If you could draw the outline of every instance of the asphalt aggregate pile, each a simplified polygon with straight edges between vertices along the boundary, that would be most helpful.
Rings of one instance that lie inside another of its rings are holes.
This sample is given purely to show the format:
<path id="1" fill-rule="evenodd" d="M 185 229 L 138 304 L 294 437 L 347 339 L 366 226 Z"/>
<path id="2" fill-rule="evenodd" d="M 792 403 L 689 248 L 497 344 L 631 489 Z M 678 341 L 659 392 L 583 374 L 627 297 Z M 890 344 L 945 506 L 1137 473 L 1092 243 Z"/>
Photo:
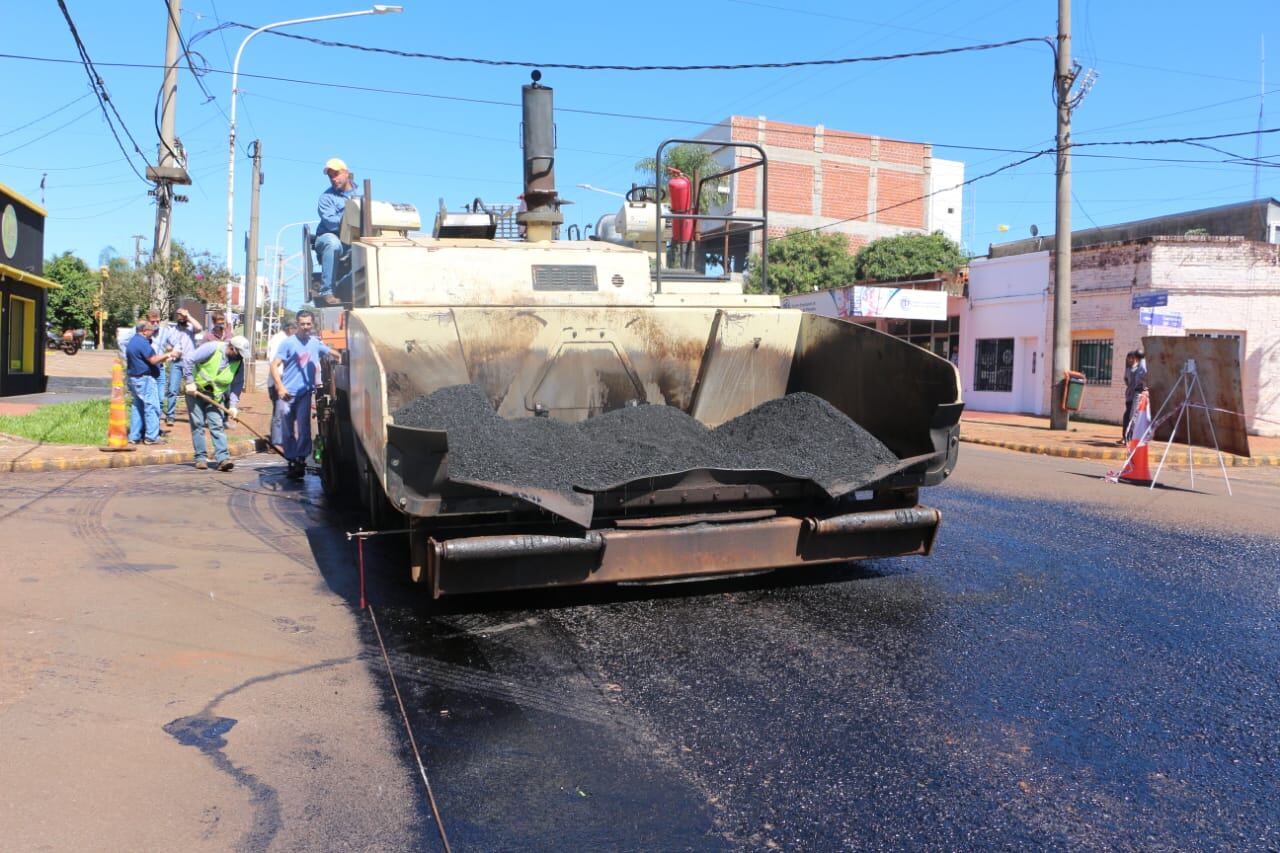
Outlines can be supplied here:
<path id="1" fill-rule="evenodd" d="M 895 462 L 898 458 L 881 442 L 823 399 L 803 391 L 769 401 L 712 430 L 674 406 L 646 405 L 617 409 L 575 424 L 535 416 L 507 421 L 495 412 L 482 389 L 470 384 L 447 387 L 419 397 L 394 414 L 396 424 L 447 431 L 451 478 L 495 482 L 560 491 L 598 491 L 635 480 L 696 469 L 765 470 L 815 482 L 829 490 L 837 486 L 845 491 L 867 483 L 877 467 Z"/>

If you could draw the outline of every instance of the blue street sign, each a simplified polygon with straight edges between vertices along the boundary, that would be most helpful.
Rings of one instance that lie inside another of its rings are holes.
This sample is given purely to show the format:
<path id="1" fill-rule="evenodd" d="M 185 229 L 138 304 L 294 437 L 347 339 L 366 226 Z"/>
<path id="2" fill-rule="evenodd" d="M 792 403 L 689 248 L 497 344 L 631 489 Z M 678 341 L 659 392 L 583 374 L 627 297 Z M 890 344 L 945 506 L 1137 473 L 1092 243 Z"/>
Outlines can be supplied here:
<path id="1" fill-rule="evenodd" d="M 1131 308 L 1146 308 L 1167 306 L 1168 302 L 1168 291 L 1151 291 L 1143 293 L 1133 293 L 1131 300 Z"/>
<path id="2" fill-rule="evenodd" d="M 1139 315 L 1140 323 L 1149 326 L 1160 326 L 1179 329 L 1183 327 L 1183 318 L 1181 312 L 1157 312 L 1152 309 L 1142 309 Z"/>

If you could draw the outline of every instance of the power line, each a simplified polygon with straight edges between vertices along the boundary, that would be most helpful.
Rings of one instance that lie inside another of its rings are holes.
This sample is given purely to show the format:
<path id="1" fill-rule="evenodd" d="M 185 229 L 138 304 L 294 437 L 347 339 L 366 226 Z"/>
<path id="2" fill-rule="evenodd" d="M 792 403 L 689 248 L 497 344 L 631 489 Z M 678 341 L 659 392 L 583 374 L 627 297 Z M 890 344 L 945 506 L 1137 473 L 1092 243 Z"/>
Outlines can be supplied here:
<path id="1" fill-rule="evenodd" d="M 147 157 L 143 153 L 110 99 L 101 76 L 95 67 L 80 36 L 64 0 L 56 0 L 64 17 L 81 58 L 81 62 L 88 77 L 94 94 L 107 121 L 108 128 L 129 165 L 141 181 L 147 182 L 142 173 L 138 171 L 117 131 L 112 119 L 112 113 L 119 122 L 120 127 L 133 145 L 134 150 L 142 159 L 145 164 L 150 165 Z"/>
<path id="2" fill-rule="evenodd" d="M 883 55 L 826 59 L 757 63 L 687 65 L 599 65 L 466 57 L 405 51 L 323 39 L 270 29 L 268 34 L 327 47 L 335 47 L 407 58 L 502 67 L 549 68 L 565 70 L 638 72 L 669 71 L 679 72 L 761 70 L 821 66 L 832 66 L 882 62 L 984 51 L 1032 43 L 1042 43 L 1052 47 L 1049 37 L 1026 37 L 998 42 Z M 227 22 L 228 26 L 256 31 L 257 26 L 236 22 Z"/>
<path id="3" fill-rule="evenodd" d="M 935 195 L 964 187 L 999 174 L 1049 154 L 1055 153 L 1053 149 L 1046 149 L 1002 166 L 954 185 L 934 190 L 919 196 L 876 209 L 865 214 L 849 217 L 806 229 L 789 232 L 779 239 L 787 239 L 797 236 L 826 229 L 841 224 L 865 219 L 901 207 L 930 198 Z"/>
<path id="4" fill-rule="evenodd" d="M 952 34 L 918 28 L 899 26 L 888 23 L 848 17 L 830 13 L 780 6 L 749 0 L 727 0 L 742 5 L 776 10 L 798 15 L 805 15 L 882 27 L 920 34 L 958 38 Z M 1095 59 L 1100 62 L 1168 73 L 1173 73 L 1210 79 L 1251 84 L 1255 81 L 1238 78 L 1186 70 L 1185 68 L 1169 68 L 1103 58 L 1098 58 L 1095 54 Z M 972 41 L 960 38 L 959 40 Z"/>
<path id="5" fill-rule="evenodd" d="M 485 99 L 417 91 L 241 72 L 240 77 L 244 78 L 361 92 L 515 108 L 521 105 L 516 102 Z M 724 122 L 563 107 L 557 107 L 558 112 L 603 117 L 713 127 Z M 1073 148 L 1109 145 L 1136 145 L 1169 144 L 1218 138 L 1253 135 L 1259 131 L 1251 130 L 1226 135 L 1146 140 L 1072 143 Z M 1157 158 L 1075 152 L 1075 157 L 1163 163 L 1211 165 L 1236 162 L 1199 159 Z M 938 142 L 923 142 L 895 139 L 891 141 L 930 146 L 937 148 L 1018 154 L 1038 154 L 1035 150 Z M 0 53 L 0 58 L 63 64 L 75 64 L 75 60 L 41 56 Z M 838 131 L 825 131 L 825 136 L 857 140 L 883 139 L 877 136 Z M 101 66 L 141 69 L 163 68 L 166 66 L 146 63 L 103 62 Z M 777 128 L 770 133 L 787 134 L 802 134 L 810 132 Z M 208 73 L 228 74 L 232 72 L 223 69 L 209 68 Z M 715 146 L 720 140 L 708 139 L 706 144 Z M 1276 128 L 1260 131 L 1264 133 L 1280 131 Z"/>
<path id="6" fill-rule="evenodd" d="M 48 118 L 91 96 L 93 92 L 87 92 L 82 95 L 39 117 L 31 120 L 8 131 L 0 132 L 0 138 L 23 130 Z"/>
<path id="7" fill-rule="evenodd" d="M 76 171 L 97 168 L 122 162 L 131 163 L 126 157 L 121 157 L 100 162 L 68 167 L 43 167 L 22 166 L 11 164 L 0 164 L 1 167 L 26 171 L 39 171 L 43 172 L 66 171 Z"/>
<path id="8" fill-rule="evenodd" d="M 40 135 L 7 150 L 0 152 L 0 156 L 4 156 L 33 144 L 75 123 L 93 113 L 99 108 L 95 105 L 90 107 L 88 110 Z"/>
<path id="9" fill-rule="evenodd" d="M 106 217 L 132 206 L 145 199 L 147 196 L 137 196 L 130 201 L 128 201 L 115 208 L 101 212 L 87 215 L 68 217 L 57 215 L 50 215 L 47 219 L 63 221 L 77 221 L 91 219 L 98 219 Z"/>

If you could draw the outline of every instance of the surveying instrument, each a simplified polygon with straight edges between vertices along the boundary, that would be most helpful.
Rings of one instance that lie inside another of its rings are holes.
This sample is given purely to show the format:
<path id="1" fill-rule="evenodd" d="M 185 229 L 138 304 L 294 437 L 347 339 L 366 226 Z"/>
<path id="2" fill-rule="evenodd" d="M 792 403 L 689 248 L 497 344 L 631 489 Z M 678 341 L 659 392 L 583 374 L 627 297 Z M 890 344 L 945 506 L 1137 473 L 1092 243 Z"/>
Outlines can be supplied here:
<path id="1" fill-rule="evenodd" d="M 1138 444 L 1143 445 L 1149 442 L 1158 426 L 1170 417 L 1174 418 L 1174 424 L 1149 488 L 1154 488 L 1185 417 L 1189 468 L 1192 489 L 1195 484 L 1193 439 L 1192 434 L 1192 409 L 1203 412 L 1208 424 L 1208 428 L 1227 489 L 1228 495 L 1232 495 L 1231 487 L 1222 453 L 1219 446 L 1213 421 L 1200 381 L 1195 358 L 1187 358 L 1175 384 L 1146 429 Z M 1197 394 L 1199 402 L 1193 400 Z M 1163 414 L 1170 408 L 1168 415 Z"/>

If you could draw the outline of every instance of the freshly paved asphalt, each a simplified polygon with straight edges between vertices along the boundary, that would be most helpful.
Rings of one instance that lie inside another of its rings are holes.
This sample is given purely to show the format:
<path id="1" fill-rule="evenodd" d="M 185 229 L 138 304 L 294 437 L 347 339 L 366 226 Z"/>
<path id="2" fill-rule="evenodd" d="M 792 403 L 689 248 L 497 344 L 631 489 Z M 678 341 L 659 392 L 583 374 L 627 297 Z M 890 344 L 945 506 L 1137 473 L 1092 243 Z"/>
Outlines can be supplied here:
<path id="1" fill-rule="evenodd" d="M 1280 844 L 1280 703 L 1280 618 L 1277 613 L 1279 475 L 1268 469 L 1231 470 L 1233 498 L 1215 472 L 1197 474 L 1195 492 L 1180 471 L 1154 491 L 1100 481 L 1105 465 L 965 446 L 956 476 L 924 497 L 943 511 L 943 528 L 932 558 L 877 561 L 794 576 L 605 591 L 525 594 L 433 606 L 405 579 L 403 545 L 390 536 L 367 545 L 368 594 L 438 807 L 455 850 L 532 849 L 1195 848 L 1273 848 Z M 352 607 L 358 594 L 353 555 L 343 533 L 359 522 L 326 509 L 313 484 L 296 492 L 267 463 L 235 472 L 225 510 L 236 517 L 236 535 L 259 543 L 238 558 L 254 572 L 313 565 L 323 581 L 314 598 Z M 367 743 L 392 797 L 404 800 L 396 819 L 399 847 L 440 848 L 371 620 L 366 614 L 350 625 L 378 701 L 353 704 L 344 731 L 358 730 L 364 717 L 379 735 Z M 276 748 L 269 763 L 241 750 L 236 761 L 264 785 L 300 777 L 293 752 Z M 334 798 L 346 786 L 372 793 L 347 760 L 335 763 L 319 794 L 357 815 L 359 802 Z M 271 836 L 284 848 L 307 838 L 294 804 Z M 227 818 L 255 809 L 251 789 L 216 791 Z M 147 471 L 93 472 L 128 491 Z M 360 836 L 328 822 L 331 844 L 358 849 Z M 241 721 L 290 713 L 286 704 L 239 711 Z M 220 735 L 235 748 L 240 730 Z"/>
<path id="2" fill-rule="evenodd" d="M 458 849 L 762 849 L 1041 847 L 1273 847 L 1280 842 L 1280 708 L 1275 701 L 1280 661 L 1275 506 L 1280 505 L 1280 477 L 1262 472 L 1231 476 L 1236 496 L 1227 498 L 1221 476 L 1170 474 L 1156 491 L 1101 482 L 1104 466 L 965 447 L 959 475 L 926 497 L 944 512 L 944 530 L 931 559 L 879 561 L 785 578 L 601 592 L 511 596 L 438 608 L 410 604 L 416 592 L 396 571 L 377 570 L 370 594 L 446 826 Z M 400 565 L 398 547 L 387 544 L 367 552 L 369 566 Z M 349 570 L 330 575 L 338 590 L 351 595 Z"/>

